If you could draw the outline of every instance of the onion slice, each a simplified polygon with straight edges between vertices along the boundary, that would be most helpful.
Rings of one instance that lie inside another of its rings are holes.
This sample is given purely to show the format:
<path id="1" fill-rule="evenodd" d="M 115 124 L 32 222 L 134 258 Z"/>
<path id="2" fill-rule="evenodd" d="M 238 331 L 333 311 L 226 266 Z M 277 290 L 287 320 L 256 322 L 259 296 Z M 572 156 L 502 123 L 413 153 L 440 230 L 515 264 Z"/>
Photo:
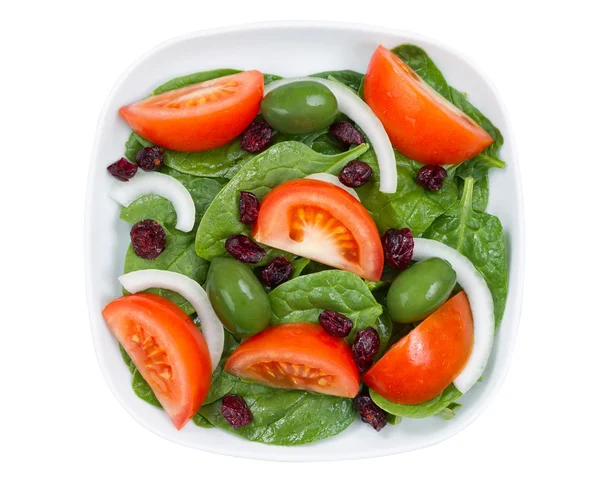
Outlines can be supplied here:
<path id="1" fill-rule="evenodd" d="M 356 192 L 353 188 L 347 186 L 340 182 L 339 178 L 333 174 L 327 173 L 316 173 L 304 177 L 307 179 L 312 179 L 326 182 L 334 185 L 342 189 L 351 195 L 360 202 L 360 200 Z"/>
<path id="2" fill-rule="evenodd" d="M 434 257 L 445 259 L 453 268 L 457 275 L 457 281 L 464 290 L 468 298 L 473 317 L 474 331 L 474 343 L 472 353 L 465 367 L 453 383 L 460 392 L 464 394 L 479 380 L 487 364 L 493 344 L 495 327 L 494 306 L 491 293 L 483 277 L 470 260 L 454 249 L 438 241 L 420 238 L 414 238 L 413 260 L 422 260 Z"/>
<path id="3" fill-rule="evenodd" d="M 191 195 L 184 185 L 176 179 L 168 175 L 156 172 L 145 172 L 140 170 L 134 177 L 127 182 L 117 182 L 112 188 L 110 192 L 110 196 L 123 206 L 128 207 L 133 201 L 146 194 L 155 194 L 167 199 L 173 204 L 177 217 L 177 221 L 175 228 L 186 233 L 193 229 L 195 221 L 195 206 Z"/>
<path id="4" fill-rule="evenodd" d="M 397 188 L 397 172 L 394 151 L 388 136 L 381 122 L 366 103 L 350 89 L 338 82 L 319 78 L 304 77 L 282 79 L 272 82 L 265 86 L 264 91 L 265 96 L 274 89 L 287 84 L 302 81 L 318 82 L 328 87 L 337 99 L 339 110 L 358 124 L 368 137 L 377 157 L 380 175 L 380 191 L 384 193 L 395 193 Z"/>
<path id="5" fill-rule="evenodd" d="M 119 281 L 128 292 L 134 293 L 153 288 L 167 289 L 176 292 L 186 299 L 195 309 L 200 320 L 203 335 L 205 339 L 210 353 L 213 371 L 216 369 L 222 355 L 224 346 L 224 332 L 223 325 L 214 311 L 206 292 L 196 281 L 182 274 L 165 270 L 147 269 L 130 272 L 119 277 Z"/>

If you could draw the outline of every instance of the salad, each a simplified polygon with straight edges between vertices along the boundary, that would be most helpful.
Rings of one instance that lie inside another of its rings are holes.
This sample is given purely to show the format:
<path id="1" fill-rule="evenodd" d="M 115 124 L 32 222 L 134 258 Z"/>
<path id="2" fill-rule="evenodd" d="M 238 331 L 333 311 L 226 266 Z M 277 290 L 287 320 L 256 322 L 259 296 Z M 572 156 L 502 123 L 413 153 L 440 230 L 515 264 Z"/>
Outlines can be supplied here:
<path id="1" fill-rule="evenodd" d="M 460 409 L 460 398 L 482 378 L 505 307 L 508 285 L 506 242 L 500 219 L 486 212 L 489 192 L 488 171 L 505 167 L 498 155 L 504 140 L 496 127 L 468 99 L 468 95 L 449 85 L 425 50 L 407 43 L 390 50 L 378 46 L 363 74 L 348 70 L 323 72 L 296 78 L 224 68 L 174 78 L 119 111 L 133 131 L 125 143 L 124 157 L 106 167 L 114 181 L 109 195 L 122 206 L 119 217 L 130 226 L 130 240 L 119 282 L 124 294 L 106 305 L 102 316 L 120 344 L 122 357 L 132 374 L 133 393 L 162 410 L 178 430 L 187 425 L 224 430 L 251 441 L 276 445 L 301 445 L 341 433 L 358 419 L 378 432 L 407 418 L 453 418 Z"/>

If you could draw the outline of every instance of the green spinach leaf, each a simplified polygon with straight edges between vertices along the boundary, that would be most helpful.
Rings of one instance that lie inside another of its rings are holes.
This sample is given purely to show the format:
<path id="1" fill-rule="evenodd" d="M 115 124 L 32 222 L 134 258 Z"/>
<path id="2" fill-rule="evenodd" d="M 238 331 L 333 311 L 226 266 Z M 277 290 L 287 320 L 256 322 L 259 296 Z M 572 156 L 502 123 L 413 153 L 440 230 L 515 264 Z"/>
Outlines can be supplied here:
<path id="1" fill-rule="evenodd" d="M 397 191 L 393 194 L 387 194 L 379 191 L 379 170 L 375 153 L 371 150 L 359 158 L 367 163 L 373 168 L 373 176 L 368 183 L 357 189 L 358 194 L 362 203 L 371 214 L 380 232 L 384 233 L 388 228 L 410 228 L 415 236 L 421 235 L 431 224 L 435 220 L 457 201 L 458 190 L 456 182 L 452 177 L 447 177 L 441 189 L 437 191 L 429 191 L 418 185 L 415 180 L 416 174 L 422 165 L 395 151 L 398 183 Z"/>
<path id="2" fill-rule="evenodd" d="M 341 154 L 329 156 L 317 153 L 301 143 L 292 141 L 277 144 L 255 157 L 243 166 L 240 170 L 219 193 L 209 207 L 201 221 L 196 236 L 196 253 L 207 260 L 226 254 L 224 246 L 226 238 L 235 234 L 249 234 L 249 227 L 239 222 L 239 194 L 241 190 L 253 192 L 260 200 L 274 187 L 286 181 L 304 177 L 313 173 L 324 172 L 337 173 L 349 161 L 354 159 L 368 149 L 368 145 L 362 145 Z"/>
<path id="3" fill-rule="evenodd" d="M 465 181 L 461 199 L 446 214 L 435 221 L 424 235 L 424 237 L 440 241 L 457 250 L 470 259 L 484 278 L 492 294 L 497 328 L 501 322 L 505 307 L 508 288 L 508 272 L 505 237 L 501 222 L 497 217 L 486 213 L 477 212 L 473 207 L 474 179 L 469 177 Z"/>
<path id="4" fill-rule="evenodd" d="M 347 338 L 349 342 L 353 341 L 356 332 L 369 327 L 375 327 L 380 334 L 381 346 L 385 347 L 391 333 L 391 321 L 388 325 L 389 318 L 379 318 L 382 314 L 382 308 L 372 295 L 364 281 L 358 276 L 352 273 L 338 270 L 327 270 L 321 272 L 297 277 L 279 286 L 269 293 L 269 300 L 271 304 L 272 315 L 271 324 L 277 324 L 295 322 L 305 322 L 318 323 L 319 314 L 326 309 L 336 311 L 350 318 L 354 324 L 352 331 Z"/>
<path id="5" fill-rule="evenodd" d="M 165 150 L 164 164 L 169 167 L 179 172 L 199 177 L 220 178 L 230 179 L 240 170 L 241 166 L 253 158 L 255 155 L 246 151 L 241 148 L 241 139 L 237 138 L 229 143 L 218 148 L 210 150 L 198 152 L 182 152 Z"/>
<path id="6" fill-rule="evenodd" d="M 372 390 L 370 390 L 370 394 L 375 404 L 390 414 L 402 417 L 411 418 L 425 418 L 438 413 L 448 407 L 448 405 L 457 399 L 463 394 L 451 383 L 444 391 L 432 399 L 417 405 L 407 405 L 394 403 L 386 399 Z"/>
<path id="7" fill-rule="evenodd" d="M 253 415 L 253 420 L 249 425 L 235 429 L 224 419 L 220 412 L 221 400 L 202 407 L 199 413 L 213 425 L 251 441 L 275 445 L 285 445 L 289 446 L 311 443 L 338 434 L 349 426 L 355 420 L 355 412 L 351 399 L 330 396 L 302 391 L 273 389 L 257 385 L 241 383 L 240 388 L 236 387 L 234 392 L 244 398 Z"/>
<path id="8" fill-rule="evenodd" d="M 337 71 L 328 71 L 312 74 L 308 77 L 316 77 L 325 79 L 332 78 L 337 81 L 356 91 L 358 91 L 363 80 L 365 75 L 352 70 L 339 70 Z"/>
<path id="9" fill-rule="evenodd" d="M 302 257 L 300 257 L 292 261 L 292 273 L 291 278 L 295 278 L 300 276 L 304 270 L 311 261 L 310 259 Z"/>
<path id="10" fill-rule="evenodd" d="M 162 406 L 156 397 L 149 385 L 144 379 L 136 368 L 133 373 L 132 387 L 135 394 L 140 398 L 150 404 L 159 408 L 162 408 Z"/>

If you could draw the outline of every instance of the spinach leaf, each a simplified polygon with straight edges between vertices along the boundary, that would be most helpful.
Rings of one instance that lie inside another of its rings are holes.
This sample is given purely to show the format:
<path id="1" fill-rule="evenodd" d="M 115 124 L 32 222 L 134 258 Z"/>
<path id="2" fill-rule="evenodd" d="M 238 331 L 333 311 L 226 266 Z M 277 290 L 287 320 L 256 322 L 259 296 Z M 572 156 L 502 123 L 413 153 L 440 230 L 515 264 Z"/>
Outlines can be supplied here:
<path id="1" fill-rule="evenodd" d="M 501 222 L 498 218 L 492 215 L 475 211 L 473 207 L 474 179 L 469 177 L 465 179 L 462 197 L 446 214 L 435 221 L 424 235 L 424 237 L 440 241 L 457 250 L 470 259 L 484 278 L 492 294 L 497 328 L 501 322 L 505 307 L 508 288 L 508 272 L 505 237 Z"/>
<path id="2" fill-rule="evenodd" d="M 160 94 L 167 91 L 184 87 L 194 84 L 238 73 L 243 71 L 232 69 L 224 68 L 214 70 L 199 72 L 175 78 L 157 87 L 152 93 L 154 95 Z M 275 80 L 281 79 L 280 76 L 269 74 L 263 74 L 265 85 Z"/>
<path id="3" fill-rule="evenodd" d="M 380 334 L 382 346 L 386 345 L 391 333 L 391 325 L 384 318 L 380 319 L 382 308 L 372 295 L 364 281 L 358 276 L 352 273 L 338 270 L 328 270 L 294 278 L 279 286 L 269 293 L 272 315 L 271 324 L 277 324 L 295 322 L 307 322 L 318 323 L 319 314 L 326 309 L 336 311 L 350 318 L 354 324 L 352 331 L 346 340 L 352 342 L 357 331 L 370 327 L 375 327 Z"/>
<path id="4" fill-rule="evenodd" d="M 301 143 L 292 141 L 277 144 L 248 161 L 214 199 L 201 221 L 196 236 L 196 253 L 207 260 L 226 254 L 224 246 L 226 238 L 235 234 L 249 234 L 249 227 L 239 222 L 239 194 L 241 190 L 253 192 L 260 200 L 269 190 L 286 181 L 304 177 L 309 174 L 321 172 L 337 173 L 349 161 L 354 159 L 368 149 L 368 145 L 361 145 L 341 154 L 329 156 L 317 153 Z"/>
<path id="5" fill-rule="evenodd" d="M 452 420 L 455 416 L 455 410 L 461 407 L 462 405 L 454 402 L 449 404 L 446 408 L 437 413 L 436 415 L 441 417 L 445 420 Z"/>
<path id="6" fill-rule="evenodd" d="M 133 362 L 129 356 L 126 352 L 123 346 L 119 343 L 119 348 L 122 358 L 124 362 L 128 367 L 131 373 L 133 374 L 133 373 L 136 369 L 136 368 Z"/>
<path id="7" fill-rule="evenodd" d="M 218 148 L 210 150 L 198 152 L 181 152 L 169 150 L 165 150 L 164 163 L 167 166 L 179 172 L 200 177 L 221 178 L 231 179 L 238 172 L 243 164 L 252 159 L 255 155 L 246 151 L 241 148 L 241 139 L 237 138 L 229 143 Z"/>
<path id="8" fill-rule="evenodd" d="M 195 425 L 196 425 L 203 428 L 214 428 L 214 425 L 212 424 L 204 417 L 199 413 L 196 413 L 192 419 Z"/>
<path id="9" fill-rule="evenodd" d="M 391 50 L 405 62 L 428 84 L 446 99 L 452 101 L 450 88 L 441 72 L 425 51 L 420 47 L 410 44 L 403 44 Z"/>
<path id="10" fill-rule="evenodd" d="M 422 165 L 395 151 L 398 183 L 397 191 L 393 194 L 387 194 L 379 191 L 379 170 L 375 153 L 371 150 L 359 158 L 367 163 L 373 168 L 373 176 L 369 182 L 356 190 L 362 203 L 371 214 L 381 234 L 390 228 L 410 228 L 415 236 L 421 235 L 431 224 L 435 220 L 457 201 L 458 190 L 456 182 L 452 177 L 447 177 L 441 189 L 437 191 L 429 191 L 418 185 L 415 180 L 416 174 Z"/>
<path id="11" fill-rule="evenodd" d="M 300 276 L 304 270 L 311 261 L 310 259 L 302 257 L 300 257 L 292 261 L 292 273 L 291 278 L 295 278 Z"/>
<path id="12" fill-rule="evenodd" d="M 201 408 L 199 413 L 213 425 L 251 441 L 275 445 L 299 445 L 317 441 L 338 434 L 349 426 L 355 420 L 355 413 L 351 399 L 342 398 L 296 390 L 278 390 L 256 385 L 246 384 L 242 382 L 240 388 L 236 387 L 234 392 L 244 398 L 253 415 L 253 421 L 248 425 L 235 430 L 223 417 L 220 411 L 221 401 L 219 400 Z"/>
<path id="13" fill-rule="evenodd" d="M 390 414 L 402 417 L 411 418 L 425 418 L 438 413 L 448 407 L 448 405 L 463 395 L 452 383 L 444 391 L 430 400 L 416 405 L 407 405 L 394 403 L 386 399 L 372 390 L 370 390 L 370 394 L 375 404 Z"/>
<path id="14" fill-rule="evenodd" d="M 485 212 L 488 204 L 489 198 L 489 179 L 486 173 L 481 180 L 475 183 L 473 187 L 472 204 L 473 210 L 480 212 Z M 459 198 L 462 198 L 464 191 L 464 180 L 460 178 L 457 180 L 459 191 Z"/>
<path id="15" fill-rule="evenodd" d="M 365 75 L 352 70 L 339 70 L 337 71 L 328 71 L 312 74 L 308 77 L 316 77 L 325 79 L 332 78 L 337 81 L 349 87 L 355 91 L 358 91 L 363 80 Z"/>
<path id="16" fill-rule="evenodd" d="M 124 273 L 144 269 L 162 269 L 182 273 L 202 284 L 205 280 L 209 264 L 206 260 L 199 258 L 195 251 L 195 235 L 193 231 L 187 233 L 181 232 L 173 228 L 176 221 L 175 211 L 170 201 L 152 194 L 142 196 L 127 207 L 121 210 L 121 218 L 125 221 L 132 224 L 148 218 L 155 220 L 163 225 L 167 240 L 165 250 L 155 260 L 149 260 L 138 257 L 130 245 L 126 254 L 124 266 Z M 163 166 L 161 171 L 178 179 L 188 190 L 193 197 L 196 208 L 196 225 L 213 199 L 220 190 L 222 185 L 217 180 L 200 178 L 182 174 Z M 188 314 L 192 314 L 195 310 L 183 297 L 174 292 L 162 289 L 150 289 L 149 291 L 166 297 L 178 305 Z"/>

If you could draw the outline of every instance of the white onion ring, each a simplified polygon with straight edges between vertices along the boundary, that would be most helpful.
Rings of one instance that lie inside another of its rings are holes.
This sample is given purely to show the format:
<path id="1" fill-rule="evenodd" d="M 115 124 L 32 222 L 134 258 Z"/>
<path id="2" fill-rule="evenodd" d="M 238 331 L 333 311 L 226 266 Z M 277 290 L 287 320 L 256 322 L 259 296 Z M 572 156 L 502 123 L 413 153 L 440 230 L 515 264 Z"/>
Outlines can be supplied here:
<path id="1" fill-rule="evenodd" d="M 116 182 L 110 190 L 110 196 L 123 206 L 128 207 L 133 201 L 146 194 L 155 194 L 167 199 L 173 204 L 177 217 L 177 221 L 175 228 L 184 232 L 188 232 L 193 229 L 195 221 L 195 206 L 191 195 L 184 185 L 175 178 L 168 175 L 156 172 L 146 172 L 139 170 L 133 178 L 126 182 Z"/>
<path id="2" fill-rule="evenodd" d="M 333 174 L 327 173 L 316 173 L 304 177 L 307 179 L 312 179 L 326 182 L 334 185 L 342 189 L 351 195 L 360 202 L 360 200 L 356 192 L 353 188 L 347 186 L 340 182 L 339 178 Z"/>

